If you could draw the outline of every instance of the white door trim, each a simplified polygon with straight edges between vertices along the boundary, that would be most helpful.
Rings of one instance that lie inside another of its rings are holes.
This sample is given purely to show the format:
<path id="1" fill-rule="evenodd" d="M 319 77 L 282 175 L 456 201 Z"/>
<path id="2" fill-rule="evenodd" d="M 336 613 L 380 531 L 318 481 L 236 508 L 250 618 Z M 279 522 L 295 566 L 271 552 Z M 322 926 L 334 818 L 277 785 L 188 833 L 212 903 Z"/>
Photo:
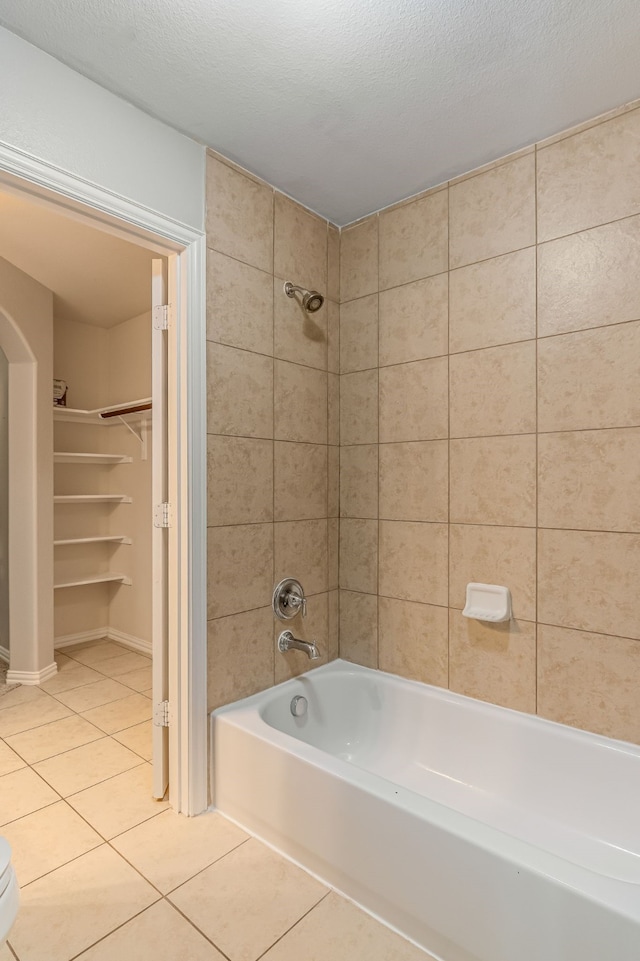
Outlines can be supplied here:
<path id="1" fill-rule="evenodd" d="M 175 583 L 171 598 L 169 666 L 171 725 L 169 731 L 170 755 L 170 799 L 175 810 L 192 816 L 208 807 L 206 649 L 206 462 L 205 269 L 206 241 L 203 233 L 0 142 L 0 184 L 31 199 L 63 207 L 65 211 L 131 241 L 134 237 L 169 257 L 169 269 L 174 269 L 178 296 L 176 306 L 176 349 L 169 375 L 175 377 L 177 406 L 175 448 L 174 481 L 176 530 Z"/>

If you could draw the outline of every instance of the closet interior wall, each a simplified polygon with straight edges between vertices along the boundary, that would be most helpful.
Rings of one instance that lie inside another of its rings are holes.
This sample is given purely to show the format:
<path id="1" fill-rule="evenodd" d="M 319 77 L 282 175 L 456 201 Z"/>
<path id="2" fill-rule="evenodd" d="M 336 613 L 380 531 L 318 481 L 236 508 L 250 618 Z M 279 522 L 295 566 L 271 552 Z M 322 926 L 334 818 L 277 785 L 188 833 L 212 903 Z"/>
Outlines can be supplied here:
<path id="1" fill-rule="evenodd" d="M 95 423 L 68 422 L 54 418 L 54 451 L 124 455 L 132 460 L 121 464 L 55 464 L 54 490 L 56 494 L 125 494 L 132 501 L 123 503 L 55 504 L 55 540 L 123 535 L 132 543 L 108 542 L 55 546 L 54 583 L 62 583 L 117 570 L 131 580 L 131 584 L 104 583 L 59 589 L 54 592 L 56 646 L 107 635 L 140 647 L 151 647 L 151 411 L 141 415 L 147 418 L 147 457 L 142 459 L 142 444 L 121 422 Z M 149 312 L 107 329 L 58 317 L 54 322 L 54 376 L 68 383 L 67 408 L 90 410 L 151 396 L 151 320 Z M 139 433 L 141 417 L 131 423 Z"/>

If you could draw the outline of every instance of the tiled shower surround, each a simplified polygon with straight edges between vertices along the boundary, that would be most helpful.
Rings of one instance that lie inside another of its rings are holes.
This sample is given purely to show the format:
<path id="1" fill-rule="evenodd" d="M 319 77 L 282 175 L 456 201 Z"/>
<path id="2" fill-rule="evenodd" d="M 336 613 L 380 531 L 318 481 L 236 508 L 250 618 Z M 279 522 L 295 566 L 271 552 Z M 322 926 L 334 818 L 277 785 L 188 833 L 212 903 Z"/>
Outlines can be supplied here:
<path id="1" fill-rule="evenodd" d="M 208 560 L 208 684 L 210 709 L 263 689 L 307 668 L 310 662 L 300 653 L 276 654 L 276 635 L 287 626 L 303 639 L 317 638 L 322 655 L 317 665 L 338 656 L 338 367 L 339 231 L 273 189 L 211 154 L 207 161 Z M 300 579 L 308 597 L 308 616 L 276 625 L 270 604 L 274 584 L 287 575 Z M 321 291 L 327 299 L 319 313 L 308 314 L 282 291 L 285 280 Z"/>
<path id="2" fill-rule="evenodd" d="M 275 192 L 211 157 L 209 171 L 209 283 L 209 686 L 211 707 L 264 687 L 310 665 L 303 655 L 276 656 L 269 592 L 283 572 L 299 576 L 318 604 L 301 631 L 318 638 L 326 656 L 335 656 L 336 462 L 335 383 L 340 372 L 340 654 L 347 659 L 606 734 L 640 742 L 640 609 L 637 603 L 640 563 L 640 108 L 626 108 L 501 160 L 337 232 L 284 198 Z M 514 618 L 510 624 L 490 626 L 462 618 L 466 582 L 506 583 L 512 591 Z M 328 327 L 328 350 L 312 339 L 279 290 L 284 276 L 329 293 L 330 304 L 315 317 Z M 339 361 L 336 315 L 338 242 L 340 246 L 340 316 Z M 318 404 L 329 386 L 329 434 Z"/>

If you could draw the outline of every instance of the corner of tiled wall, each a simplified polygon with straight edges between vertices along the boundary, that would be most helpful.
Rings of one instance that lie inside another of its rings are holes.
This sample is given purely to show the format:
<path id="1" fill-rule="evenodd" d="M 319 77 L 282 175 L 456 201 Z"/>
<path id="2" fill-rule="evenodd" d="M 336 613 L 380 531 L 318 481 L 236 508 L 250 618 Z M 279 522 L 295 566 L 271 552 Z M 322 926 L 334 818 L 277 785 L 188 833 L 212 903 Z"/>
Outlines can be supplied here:
<path id="1" fill-rule="evenodd" d="M 324 661 L 338 656 L 337 539 L 339 440 L 337 419 L 338 365 L 339 230 L 257 179 L 210 152 L 207 158 L 208 573 L 208 671 L 209 709 L 263 689 L 310 667 L 305 655 L 295 651 L 284 656 L 275 650 L 278 633 L 287 626 L 298 636 L 317 639 Z M 284 576 L 296 576 L 308 595 L 308 617 L 286 623 L 276 622 L 270 607 L 273 585 Z M 327 293 L 327 303 L 317 314 L 309 315 L 282 291 L 285 279 Z"/>
<path id="2" fill-rule="evenodd" d="M 635 107 L 521 151 L 341 231 L 340 381 L 341 391 L 340 651 L 345 658 L 609 735 L 640 742 L 640 617 L 636 601 L 640 567 L 640 513 L 637 496 L 640 458 L 640 280 L 640 109 Z M 467 581 L 507 583 L 513 594 L 514 619 L 509 625 L 487 626 L 461 617 Z"/>

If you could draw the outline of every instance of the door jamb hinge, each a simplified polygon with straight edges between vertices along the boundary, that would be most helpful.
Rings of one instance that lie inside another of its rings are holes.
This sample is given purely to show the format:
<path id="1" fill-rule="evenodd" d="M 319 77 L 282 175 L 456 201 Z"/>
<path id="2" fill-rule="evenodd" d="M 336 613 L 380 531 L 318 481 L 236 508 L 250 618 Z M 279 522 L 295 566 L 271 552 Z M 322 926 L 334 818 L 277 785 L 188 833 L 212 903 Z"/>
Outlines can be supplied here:
<path id="1" fill-rule="evenodd" d="M 162 727 L 168 727 L 170 723 L 170 716 L 169 701 L 165 700 L 155 706 L 153 720 L 155 726 Z"/>
<path id="2" fill-rule="evenodd" d="M 168 330 L 169 326 L 169 305 L 157 305 L 152 309 L 153 327 L 154 330 Z"/>
<path id="3" fill-rule="evenodd" d="M 163 502 L 155 507 L 154 512 L 154 527 L 159 528 L 169 528 L 171 525 L 171 510 L 169 502 Z"/>

